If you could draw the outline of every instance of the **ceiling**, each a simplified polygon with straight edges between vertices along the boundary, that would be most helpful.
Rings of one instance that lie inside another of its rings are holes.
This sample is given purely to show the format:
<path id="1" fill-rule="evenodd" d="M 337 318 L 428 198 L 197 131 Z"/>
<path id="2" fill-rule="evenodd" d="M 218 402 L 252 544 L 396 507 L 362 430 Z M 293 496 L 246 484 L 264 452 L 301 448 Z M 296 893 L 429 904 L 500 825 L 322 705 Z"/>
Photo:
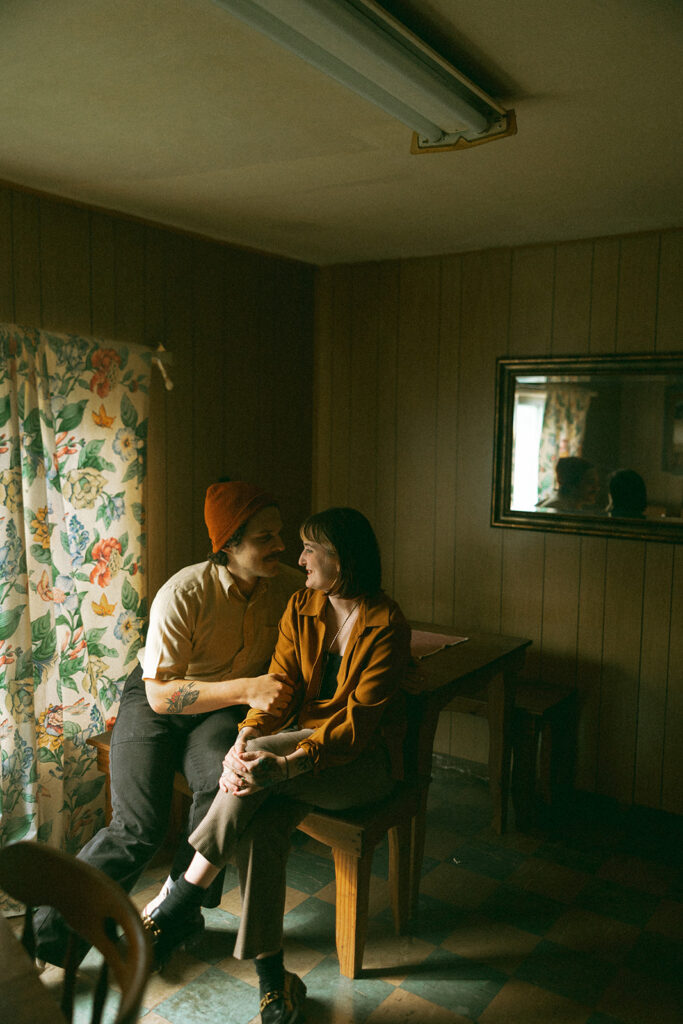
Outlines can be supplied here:
<path id="1" fill-rule="evenodd" d="M 321 264 L 416 256 L 671 227 L 683 222 L 683 4 L 674 0 L 385 0 L 388 8 L 517 117 L 518 135 L 464 151 L 410 155 L 411 130 L 232 17 L 212 0 L 4 0 L 0 5 L 0 180 L 241 245 Z"/>

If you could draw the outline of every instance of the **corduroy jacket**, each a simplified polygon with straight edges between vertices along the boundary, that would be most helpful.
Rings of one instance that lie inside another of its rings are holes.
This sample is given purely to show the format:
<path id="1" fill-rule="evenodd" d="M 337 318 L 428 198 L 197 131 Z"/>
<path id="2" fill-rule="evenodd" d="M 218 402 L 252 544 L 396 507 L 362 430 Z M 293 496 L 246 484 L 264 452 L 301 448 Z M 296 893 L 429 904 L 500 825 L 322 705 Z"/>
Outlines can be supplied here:
<path id="1" fill-rule="evenodd" d="M 361 599 L 357 618 L 348 639 L 339 671 L 336 693 L 329 700 L 318 699 L 322 676 L 327 596 L 322 592 L 303 589 L 292 595 L 280 622 L 276 646 L 269 672 L 282 672 L 296 685 L 287 710 L 275 716 L 252 708 L 241 725 L 253 727 L 262 735 L 272 734 L 291 724 L 313 729 L 313 733 L 299 744 L 311 757 L 315 771 L 349 762 L 370 746 L 385 741 L 389 750 L 394 777 L 402 777 L 402 743 L 405 730 L 403 683 L 410 656 L 410 629 L 398 605 L 384 594 Z"/>

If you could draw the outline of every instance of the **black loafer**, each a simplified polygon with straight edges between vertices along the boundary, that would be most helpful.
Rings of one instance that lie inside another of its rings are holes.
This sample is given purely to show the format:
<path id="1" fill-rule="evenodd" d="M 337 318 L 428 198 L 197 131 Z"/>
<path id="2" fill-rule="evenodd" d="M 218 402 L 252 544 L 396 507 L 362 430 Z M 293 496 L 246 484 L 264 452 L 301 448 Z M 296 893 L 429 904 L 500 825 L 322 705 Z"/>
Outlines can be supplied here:
<path id="1" fill-rule="evenodd" d="M 291 1024 L 302 1019 L 301 1015 L 306 993 L 306 986 L 298 976 L 285 970 L 283 989 L 269 992 L 261 999 L 260 1004 L 261 1024 Z"/>
<path id="2" fill-rule="evenodd" d="M 151 935 L 154 952 L 154 969 L 158 970 L 162 968 L 175 950 L 192 948 L 202 937 L 205 927 L 203 915 L 198 907 L 193 907 L 185 913 L 171 916 L 159 912 L 160 908 L 155 908 L 150 915 L 143 915 L 143 924 L 145 928 Z"/>

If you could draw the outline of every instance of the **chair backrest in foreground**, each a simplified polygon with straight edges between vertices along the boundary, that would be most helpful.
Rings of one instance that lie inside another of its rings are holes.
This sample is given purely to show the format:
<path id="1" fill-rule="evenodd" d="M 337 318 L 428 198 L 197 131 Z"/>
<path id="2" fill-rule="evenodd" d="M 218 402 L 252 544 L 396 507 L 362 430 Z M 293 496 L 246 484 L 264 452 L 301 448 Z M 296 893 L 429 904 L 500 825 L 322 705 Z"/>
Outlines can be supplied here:
<path id="1" fill-rule="evenodd" d="M 30 955 L 34 955 L 32 916 L 33 907 L 47 905 L 56 908 L 73 931 L 99 950 L 104 958 L 94 995 L 92 1024 L 99 1024 L 111 970 L 121 990 L 121 997 L 114 1024 L 132 1024 L 136 1020 L 152 962 L 151 944 L 138 912 L 123 889 L 99 870 L 75 857 L 33 841 L 19 841 L 0 850 L 0 886 L 9 896 L 25 905 L 27 909 L 22 940 Z M 78 959 L 76 952 L 77 943 L 70 941 L 65 958 L 65 976 L 61 1011 L 71 1021 Z"/>

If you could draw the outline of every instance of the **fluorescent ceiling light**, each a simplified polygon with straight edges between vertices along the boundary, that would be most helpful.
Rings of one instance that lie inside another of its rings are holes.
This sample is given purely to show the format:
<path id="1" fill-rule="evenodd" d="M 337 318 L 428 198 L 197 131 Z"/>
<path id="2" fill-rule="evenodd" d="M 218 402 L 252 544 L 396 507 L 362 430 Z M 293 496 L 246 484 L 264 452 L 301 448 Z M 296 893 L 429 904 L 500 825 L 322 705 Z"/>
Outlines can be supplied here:
<path id="1" fill-rule="evenodd" d="M 214 0 L 223 8 L 407 125 L 414 130 L 413 152 L 473 145 L 515 133 L 514 111 L 506 111 L 457 70 L 372 0 Z"/>

